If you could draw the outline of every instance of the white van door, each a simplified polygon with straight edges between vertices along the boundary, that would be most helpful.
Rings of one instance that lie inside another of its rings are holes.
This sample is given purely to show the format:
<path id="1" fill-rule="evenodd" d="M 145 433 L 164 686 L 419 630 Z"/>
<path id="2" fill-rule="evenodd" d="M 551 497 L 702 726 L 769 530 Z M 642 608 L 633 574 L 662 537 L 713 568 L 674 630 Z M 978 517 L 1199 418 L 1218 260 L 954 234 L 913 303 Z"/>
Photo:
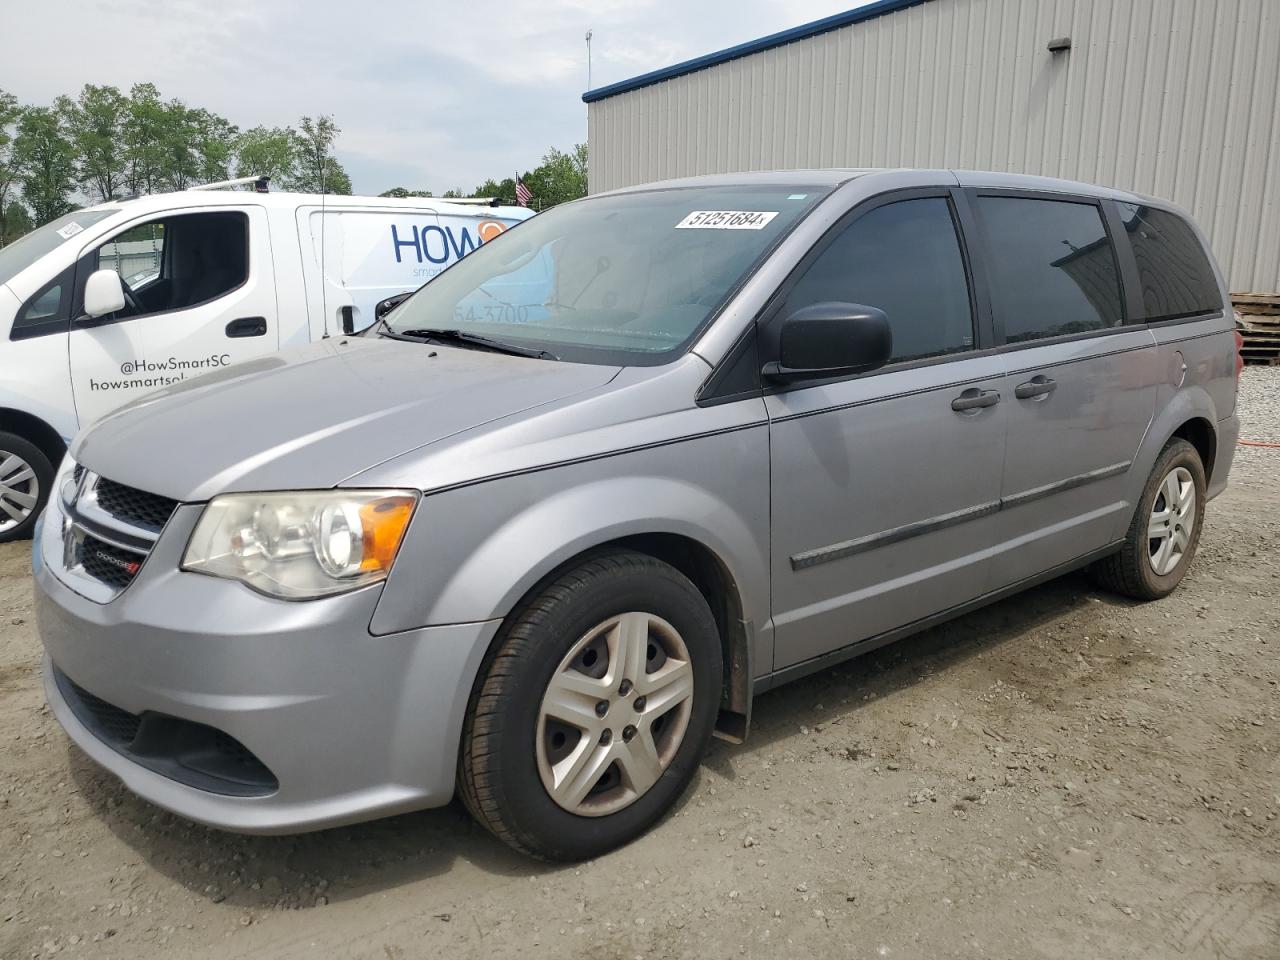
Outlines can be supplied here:
<path id="1" fill-rule="evenodd" d="M 373 323 L 375 304 L 396 294 L 413 291 L 452 264 L 519 221 L 485 215 L 439 214 L 430 210 L 380 209 L 354 209 L 307 207 L 298 210 L 298 225 L 302 242 L 309 314 L 313 317 L 312 339 L 322 337 L 326 326 L 331 335 L 340 332 L 344 308 L 351 308 L 354 330 L 359 331 Z"/>
<path id="2" fill-rule="evenodd" d="M 77 414 L 82 427 L 115 408 L 159 388 L 279 349 L 275 280 L 265 209 L 251 205 L 222 205 L 167 212 L 134 222 L 82 252 L 76 271 L 77 299 L 69 339 L 69 360 Z M 100 319 L 83 318 L 83 289 L 88 276 L 97 269 L 114 269 L 125 283 L 126 309 Z"/>
<path id="3" fill-rule="evenodd" d="M 414 290 L 428 278 L 422 274 L 416 243 L 420 231 L 437 228 L 438 219 L 432 211 L 412 211 L 306 208 L 298 209 L 298 225 L 302 247 L 308 312 L 312 320 L 312 339 L 342 332 L 343 308 L 351 308 L 354 330 L 362 330 L 374 321 L 374 306 L 380 301 L 398 293 Z M 415 250 L 395 246 L 398 235 L 414 238 Z"/>

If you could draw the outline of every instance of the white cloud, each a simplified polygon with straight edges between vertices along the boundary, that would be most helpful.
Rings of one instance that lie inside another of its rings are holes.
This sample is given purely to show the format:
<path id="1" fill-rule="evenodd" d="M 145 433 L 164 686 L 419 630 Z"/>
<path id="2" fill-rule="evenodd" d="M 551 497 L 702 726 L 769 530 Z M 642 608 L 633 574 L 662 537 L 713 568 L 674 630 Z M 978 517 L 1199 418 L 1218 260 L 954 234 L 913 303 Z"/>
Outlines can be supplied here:
<path id="1" fill-rule="evenodd" d="M 294 124 L 302 114 L 333 113 L 343 132 L 336 149 L 360 191 L 375 193 L 396 184 L 444 191 L 534 166 L 550 146 L 565 148 L 586 138 L 586 110 L 580 99 L 587 82 L 585 31 L 593 30 L 592 86 L 600 86 L 846 9 L 852 4 L 838 0 L 709 0 L 698 4 L 669 0 L 548 0 L 536 5 L 497 0 L 443 3 L 438 0 L 386 0 L 353 4 L 346 0 L 169 0 L 161 5 L 149 0 L 50 0 L 9 5 L 5 13 L 5 87 L 26 102 L 47 103 L 60 94 L 74 94 L 84 83 L 128 85 L 153 81 L 163 94 L 214 110 L 241 126 Z"/>

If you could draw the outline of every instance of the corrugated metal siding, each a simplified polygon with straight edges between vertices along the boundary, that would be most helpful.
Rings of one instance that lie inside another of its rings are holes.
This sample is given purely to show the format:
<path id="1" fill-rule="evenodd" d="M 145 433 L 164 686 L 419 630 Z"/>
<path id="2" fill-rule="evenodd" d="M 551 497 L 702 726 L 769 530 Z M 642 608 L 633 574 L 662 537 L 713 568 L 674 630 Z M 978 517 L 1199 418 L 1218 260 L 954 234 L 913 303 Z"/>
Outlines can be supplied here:
<path id="1" fill-rule="evenodd" d="M 1234 291 L 1280 291 L 1280 0 L 936 0 L 589 104 L 590 186 L 593 192 L 654 180 L 704 173 L 811 166 L 911 166 L 1002 170 L 1080 179 L 1171 199 L 1189 209 L 1206 232 Z M 1072 50 L 1050 55 L 1045 45 L 1060 35 L 1072 37 Z"/>

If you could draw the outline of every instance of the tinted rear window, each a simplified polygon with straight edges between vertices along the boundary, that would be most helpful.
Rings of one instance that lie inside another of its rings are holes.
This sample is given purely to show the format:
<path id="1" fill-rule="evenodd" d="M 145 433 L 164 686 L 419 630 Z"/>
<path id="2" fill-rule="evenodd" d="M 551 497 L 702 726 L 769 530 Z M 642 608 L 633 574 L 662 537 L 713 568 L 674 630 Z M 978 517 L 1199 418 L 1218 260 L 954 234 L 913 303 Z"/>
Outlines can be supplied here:
<path id="1" fill-rule="evenodd" d="M 1122 203 L 1118 207 L 1134 253 L 1142 292 L 1144 314 L 1140 319 L 1154 321 L 1177 318 L 1218 311 L 1222 308 L 1222 300 L 1212 265 L 1191 226 L 1176 214 L 1146 206 Z"/>
<path id="2" fill-rule="evenodd" d="M 1091 203 L 995 196 L 983 196 L 977 201 L 989 240 L 994 306 L 1009 343 L 1089 332 L 1114 327 L 1124 321 L 1119 275 L 1112 246 L 1107 236 L 1099 209 Z"/>

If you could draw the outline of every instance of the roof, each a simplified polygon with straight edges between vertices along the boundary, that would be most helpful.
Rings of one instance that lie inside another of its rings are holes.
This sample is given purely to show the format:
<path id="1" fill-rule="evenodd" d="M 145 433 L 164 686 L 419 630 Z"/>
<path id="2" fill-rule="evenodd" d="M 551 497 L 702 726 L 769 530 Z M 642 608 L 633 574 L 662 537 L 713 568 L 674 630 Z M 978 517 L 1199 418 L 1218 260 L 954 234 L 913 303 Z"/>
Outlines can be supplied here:
<path id="1" fill-rule="evenodd" d="M 582 97 L 583 102 L 590 103 L 715 66 L 726 62 L 871 19 L 924 3 L 929 0 L 876 0 L 869 4 L 757 39 L 586 92 Z"/>
<path id="2" fill-rule="evenodd" d="M 855 179 L 864 177 L 883 182 L 887 190 L 900 186 L 921 186 L 919 175 L 925 175 L 931 183 L 968 187 L 1065 193 L 1088 197 L 1107 198 L 1122 202 L 1171 207 L 1166 202 L 1125 190 L 1083 182 L 1034 175 L 982 170 L 904 168 L 824 168 L 757 171 L 701 175 L 637 184 L 591 195 L 591 198 L 637 192 L 698 187 L 747 186 L 788 186 L 818 188 L 835 188 Z M 901 174 L 914 175 L 910 182 L 898 183 Z"/>
<path id="3" fill-rule="evenodd" d="M 455 204 L 444 198 L 406 198 L 372 197 L 330 194 L 320 195 L 284 191 L 263 193 L 225 190 L 190 190 L 148 194 L 124 200 L 110 201 L 92 205 L 88 209 L 168 210 L 177 207 L 215 206 L 230 203 L 241 203 L 273 208 L 324 207 L 331 209 L 430 210 L 455 216 L 482 218 L 499 216 L 523 218 L 533 213 L 526 208 L 504 205 L 494 207 L 476 204 Z"/>
<path id="4" fill-rule="evenodd" d="M 818 188 L 838 186 L 854 178 L 879 171 L 873 169 L 853 168 L 821 168 L 817 169 L 795 169 L 698 175 L 626 186 L 590 196 L 595 197 L 645 191 L 703 187 L 740 186 L 788 186 Z"/>

